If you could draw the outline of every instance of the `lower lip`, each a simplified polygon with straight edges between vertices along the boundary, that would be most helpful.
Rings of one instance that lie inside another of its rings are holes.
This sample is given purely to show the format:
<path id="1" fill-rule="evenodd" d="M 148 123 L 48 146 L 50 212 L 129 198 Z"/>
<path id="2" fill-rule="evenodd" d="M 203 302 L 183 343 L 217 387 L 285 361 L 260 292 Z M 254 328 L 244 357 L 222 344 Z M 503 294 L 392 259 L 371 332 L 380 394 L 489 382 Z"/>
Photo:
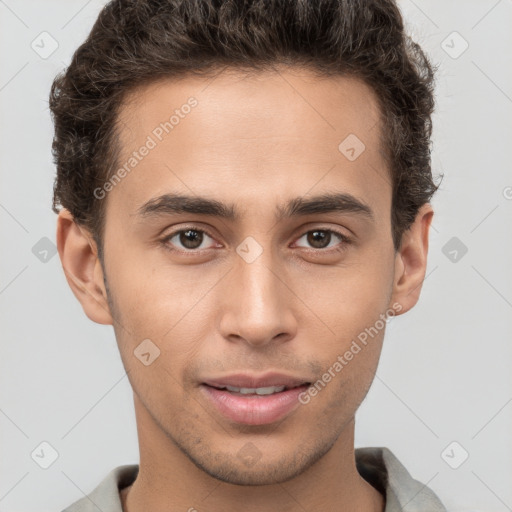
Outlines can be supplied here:
<path id="1" fill-rule="evenodd" d="M 231 393 L 227 390 L 222 390 L 203 384 L 201 387 L 218 411 L 229 419 L 235 422 L 248 425 L 260 425 L 269 424 L 279 420 L 288 414 L 300 404 L 298 398 L 301 393 L 308 389 L 308 384 L 270 395 L 244 395 Z"/>

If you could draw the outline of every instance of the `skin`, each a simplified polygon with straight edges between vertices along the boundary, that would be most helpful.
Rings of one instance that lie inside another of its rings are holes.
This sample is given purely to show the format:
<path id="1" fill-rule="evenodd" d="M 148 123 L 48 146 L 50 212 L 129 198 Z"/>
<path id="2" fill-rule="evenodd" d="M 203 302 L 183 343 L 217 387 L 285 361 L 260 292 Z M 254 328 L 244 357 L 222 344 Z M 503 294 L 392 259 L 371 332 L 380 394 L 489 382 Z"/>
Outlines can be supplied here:
<path id="1" fill-rule="evenodd" d="M 190 510 L 215 512 L 242 509 L 246 511 L 384 511 L 384 497 L 357 473 L 354 455 L 354 415 L 373 381 L 385 332 L 384 328 L 310 401 L 279 422 L 257 426 L 240 425 L 221 416 L 202 395 L 199 385 L 207 378 L 242 371 L 257 373 L 274 370 L 315 382 L 348 348 L 357 335 L 374 324 L 380 315 L 399 303 L 401 315 L 416 305 L 426 270 L 429 228 L 434 214 L 430 204 L 423 205 L 397 253 L 392 244 L 390 172 L 380 147 L 381 125 L 377 100 L 372 90 L 357 79 L 346 77 L 322 79 L 303 69 L 284 68 L 247 75 L 225 69 L 213 79 L 193 77 L 153 83 L 133 93 L 119 113 L 123 159 L 142 145 L 154 128 L 193 95 L 199 104 L 107 195 L 103 267 L 90 233 L 75 223 L 67 209 L 60 212 L 57 230 L 58 250 L 69 284 L 91 321 L 113 325 L 122 360 L 133 388 L 140 452 L 140 471 L 135 483 L 120 494 L 125 512 Z M 170 214 L 141 218 L 136 212 L 148 200 L 170 192 L 203 196 L 234 205 L 241 216 L 235 221 L 199 214 Z M 356 212 L 331 212 L 276 220 L 275 208 L 291 199 L 333 192 L 348 193 L 372 208 L 373 219 Z M 180 229 L 208 229 L 198 250 L 176 236 L 164 244 L 161 239 Z M 357 160 L 349 161 L 337 147 L 352 132 L 367 146 Z M 147 367 L 133 354 L 137 346 L 148 337 L 160 349 L 160 355 Z M 262 248 L 261 255 L 249 264 L 235 250 L 250 235 Z M 307 235 L 313 230 L 335 230 L 351 238 L 350 245 L 333 235 L 323 246 Z M 250 467 L 236 454 L 252 442 L 260 458 Z"/>

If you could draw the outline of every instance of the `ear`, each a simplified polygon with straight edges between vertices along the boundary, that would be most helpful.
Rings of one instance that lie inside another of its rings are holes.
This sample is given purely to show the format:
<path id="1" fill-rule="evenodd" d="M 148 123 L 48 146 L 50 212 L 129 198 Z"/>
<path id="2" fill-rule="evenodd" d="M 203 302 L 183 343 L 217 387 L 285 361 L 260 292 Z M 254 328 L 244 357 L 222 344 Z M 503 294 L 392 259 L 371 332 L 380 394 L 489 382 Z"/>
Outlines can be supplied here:
<path id="1" fill-rule="evenodd" d="M 429 237 L 429 230 L 434 213 L 431 205 L 427 203 L 421 207 L 413 223 L 408 230 L 403 233 L 401 247 L 396 254 L 395 261 L 395 275 L 393 287 L 393 291 L 390 304 L 399 303 L 402 307 L 397 314 L 402 314 L 410 310 L 418 301 L 426 272 Z"/>
<path id="2" fill-rule="evenodd" d="M 113 323 L 103 279 L 103 271 L 100 261 L 97 256 L 97 246 L 89 232 L 77 224 L 68 209 L 62 209 L 59 213 L 57 221 L 57 231 L 56 238 L 59 255 L 67 281 L 74 294 L 81 304 L 87 317 L 96 323 L 109 325 Z"/>

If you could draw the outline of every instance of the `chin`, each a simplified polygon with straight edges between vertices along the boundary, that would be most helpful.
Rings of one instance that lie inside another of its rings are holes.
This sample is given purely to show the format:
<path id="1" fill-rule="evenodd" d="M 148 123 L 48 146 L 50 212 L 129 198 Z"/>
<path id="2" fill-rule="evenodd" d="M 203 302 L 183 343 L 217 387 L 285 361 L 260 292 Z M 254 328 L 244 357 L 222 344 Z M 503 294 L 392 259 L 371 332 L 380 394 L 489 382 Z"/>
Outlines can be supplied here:
<path id="1" fill-rule="evenodd" d="M 243 465 L 218 468 L 201 468 L 212 477 L 218 480 L 232 485 L 249 486 L 257 486 L 279 484 L 292 479 L 303 472 L 303 468 L 295 468 L 293 471 L 285 470 L 281 467 L 274 468 L 270 467 L 264 467 L 257 469 L 249 469 Z"/>
<path id="2" fill-rule="evenodd" d="M 248 459 L 247 454 L 251 452 L 250 447 L 251 443 L 247 443 L 245 453 L 243 449 L 233 455 L 225 453 L 217 454 L 207 459 L 199 460 L 189 456 L 196 466 L 212 477 L 220 481 L 234 485 L 253 486 L 280 484 L 293 479 L 303 473 L 316 463 L 330 449 L 330 444 L 319 446 L 306 453 L 297 449 L 297 446 L 291 447 L 291 453 L 281 453 L 271 452 L 272 459 L 269 463 L 269 454 L 261 453 L 257 459 Z"/>

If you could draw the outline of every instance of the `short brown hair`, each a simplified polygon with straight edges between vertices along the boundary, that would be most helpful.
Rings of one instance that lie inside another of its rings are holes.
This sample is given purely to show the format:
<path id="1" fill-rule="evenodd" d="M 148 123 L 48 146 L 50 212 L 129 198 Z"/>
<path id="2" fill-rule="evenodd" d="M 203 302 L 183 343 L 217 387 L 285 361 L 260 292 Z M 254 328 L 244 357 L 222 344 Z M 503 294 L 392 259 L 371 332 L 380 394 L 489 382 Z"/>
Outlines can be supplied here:
<path id="1" fill-rule="evenodd" d="M 410 227 L 420 207 L 428 202 L 438 187 L 433 183 L 430 163 L 434 70 L 422 49 L 405 34 L 401 14 L 394 0 L 111 0 L 102 10 L 87 39 L 75 52 L 68 68 L 56 77 L 51 87 L 50 106 L 55 128 L 52 150 L 57 169 L 52 209 L 57 213 L 59 204 L 68 209 L 77 223 L 84 225 L 92 232 L 101 253 L 105 202 L 95 197 L 93 190 L 104 184 L 116 169 L 120 149 L 116 121 L 123 98 L 137 87 L 161 78 L 194 74 L 205 76 L 227 66 L 241 69 L 264 70 L 280 64 L 304 67 L 324 76 L 349 75 L 363 79 L 376 93 L 382 112 L 382 142 L 390 168 L 393 192 L 391 218 L 393 242 L 396 250 L 400 247 L 403 232 Z"/>

